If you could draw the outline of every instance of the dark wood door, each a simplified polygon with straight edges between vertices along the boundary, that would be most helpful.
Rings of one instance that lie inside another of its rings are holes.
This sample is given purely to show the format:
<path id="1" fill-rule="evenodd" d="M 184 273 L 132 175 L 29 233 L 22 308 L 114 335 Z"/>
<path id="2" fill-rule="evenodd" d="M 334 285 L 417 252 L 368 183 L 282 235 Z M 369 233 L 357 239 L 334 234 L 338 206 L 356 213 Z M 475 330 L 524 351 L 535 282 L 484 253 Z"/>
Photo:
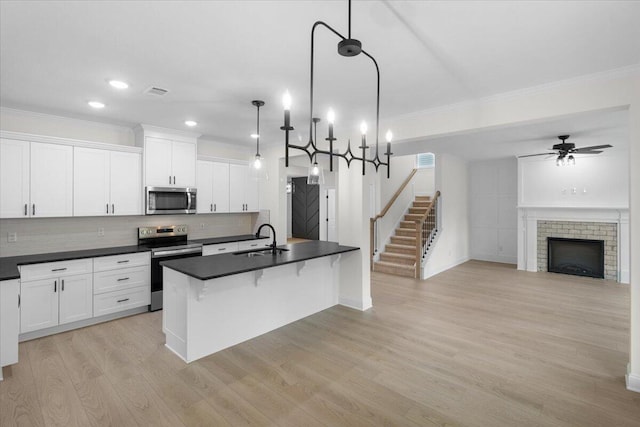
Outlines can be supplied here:
<path id="1" fill-rule="evenodd" d="M 301 238 L 313 240 L 319 240 L 319 185 L 307 185 L 307 177 L 293 178 L 292 181 L 293 186 L 292 191 L 292 237 Z"/>

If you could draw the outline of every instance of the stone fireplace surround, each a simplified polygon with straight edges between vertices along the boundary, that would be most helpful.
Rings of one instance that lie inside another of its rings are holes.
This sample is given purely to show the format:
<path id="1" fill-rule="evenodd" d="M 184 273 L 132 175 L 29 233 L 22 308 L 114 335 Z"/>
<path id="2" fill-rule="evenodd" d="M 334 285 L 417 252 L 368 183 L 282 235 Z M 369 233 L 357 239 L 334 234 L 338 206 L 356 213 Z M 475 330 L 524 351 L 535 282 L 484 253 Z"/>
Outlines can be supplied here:
<path id="1" fill-rule="evenodd" d="M 605 240 L 605 278 L 629 284 L 629 208 L 576 208 L 554 207 L 518 207 L 518 269 L 530 271 L 547 271 L 547 237 L 562 237 L 601 240 Z"/>

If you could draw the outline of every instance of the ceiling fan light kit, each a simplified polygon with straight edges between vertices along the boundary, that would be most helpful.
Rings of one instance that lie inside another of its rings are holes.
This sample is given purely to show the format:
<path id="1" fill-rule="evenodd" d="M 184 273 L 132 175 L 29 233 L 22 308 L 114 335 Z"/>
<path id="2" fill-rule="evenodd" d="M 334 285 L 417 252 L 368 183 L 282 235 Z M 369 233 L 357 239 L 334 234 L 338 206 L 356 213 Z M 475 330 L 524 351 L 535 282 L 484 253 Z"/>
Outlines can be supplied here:
<path id="1" fill-rule="evenodd" d="M 382 156 L 386 156 L 386 161 L 381 160 L 379 149 L 380 84 L 380 74 L 377 61 L 363 49 L 360 41 L 351 38 L 351 0 L 348 0 L 348 37 L 345 37 L 325 22 L 317 21 L 313 24 L 311 32 L 310 92 L 309 140 L 306 145 L 295 145 L 289 143 L 289 134 L 294 128 L 290 122 L 291 97 L 288 90 L 283 97 L 284 115 L 284 124 L 280 129 L 285 132 L 285 166 L 289 167 L 289 149 L 295 149 L 303 151 L 308 155 L 311 164 L 308 177 L 308 184 L 316 184 L 321 181 L 323 177 L 321 168 L 317 162 L 317 156 L 321 154 L 329 156 L 329 169 L 333 172 L 333 161 L 334 157 L 344 158 L 348 168 L 353 160 L 362 161 L 362 174 L 365 175 L 367 162 L 373 164 L 377 173 L 380 166 L 387 166 L 387 179 L 390 175 L 391 140 L 387 140 L 387 150 Z M 366 142 L 366 129 L 362 133 L 361 144 L 358 148 L 362 151 L 360 156 L 354 155 L 349 140 L 345 153 L 334 153 L 334 143 L 337 139 L 334 135 L 334 123 L 335 115 L 331 109 L 328 115 L 328 136 L 326 140 L 329 146 L 328 150 L 319 149 L 317 145 L 317 139 L 312 133 L 320 119 L 313 116 L 314 86 L 314 43 L 315 29 L 319 26 L 325 27 L 341 39 L 337 48 L 340 56 L 351 57 L 356 56 L 361 53 L 368 57 L 374 64 L 377 76 L 377 83 L 375 143 L 375 155 L 367 159 L 367 150 L 371 148 Z"/>
<path id="2" fill-rule="evenodd" d="M 602 153 L 602 149 L 614 147 L 608 144 L 576 148 L 574 143 L 565 142 L 571 135 L 561 135 L 557 137 L 563 142 L 553 145 L 552 150 L 556 152 L 550 152 L 519 156 L 518 158 L 532 157 L 545 155 L 546 156 L 551 155 L 556 156 L 556 166 L 573 166 L 577 163 L 573 154 L 598 154 Z"/>

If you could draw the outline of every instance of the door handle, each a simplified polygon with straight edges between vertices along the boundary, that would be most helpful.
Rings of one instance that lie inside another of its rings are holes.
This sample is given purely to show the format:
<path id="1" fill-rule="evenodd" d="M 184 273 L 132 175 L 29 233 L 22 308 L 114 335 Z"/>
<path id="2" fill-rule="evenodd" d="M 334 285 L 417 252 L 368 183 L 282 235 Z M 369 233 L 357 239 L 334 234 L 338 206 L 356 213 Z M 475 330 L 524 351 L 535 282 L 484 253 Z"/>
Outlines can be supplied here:
<path id="1" fill-rule="evenodd" d="M 54 281 L 54 293 L 58 292 L 57 291 L 57 281 L 58 280 Z"/>
<path id="2" fill-rule="evenodd" d="M 216 205 L 214 202 L 214 213 L 216 210 Z"/>
<path id="3" fill-rule="evenodd" d="M 172 178 L 173 177 L 169 176 L 169 184 L 173 183 L 172 182 Z"/>
<path id="4" fill-rule="evenodd" d="M 109 211 L 109 207 L 107 203 L 106 205 L 106 212 L 108 215 Z"/>
<path id="5" fill-rule="evenodd" d="M 174 175 L 173 178 L 173 184 L 176 184 L 176 179 Z"/>
<path id="6" fill-rule="evenodd" d="M 32 206 L 32 215 L 35 215 L 35 202 Z"/>
<path id="7" fill-rule="evenodd" d="M 210 207 L 210 211 L 213 212 L 213 204 L 211 204 Z"/>
<path id="8" fill-rule="evenodd" d="M 64 280 L 65 279 L 61 280 L 61 291 L 64 291 Z"/>
<path id="9" fill-rule="evenodd" d="M 27 216 L 28 214 L 28 204 L 25 204 L 24 207 L 24 215 Z"/>
<path id="10" fill-rule="evenodd" d="M 112 205 L 112 214 L 115 214 L 115 208 L 113 202 Z"/>

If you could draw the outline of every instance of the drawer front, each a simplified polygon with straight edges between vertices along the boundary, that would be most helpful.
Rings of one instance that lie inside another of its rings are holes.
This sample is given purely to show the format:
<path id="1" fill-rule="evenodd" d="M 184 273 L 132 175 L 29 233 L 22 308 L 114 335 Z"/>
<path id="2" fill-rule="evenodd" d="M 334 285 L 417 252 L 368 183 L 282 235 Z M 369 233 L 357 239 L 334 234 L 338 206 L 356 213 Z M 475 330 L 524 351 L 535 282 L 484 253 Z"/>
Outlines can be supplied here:
<path id="1" fill-rule="evenodd" d="M 269 246 L 271 239 L 257 239 L 255 240 L 244 241 L 238 242 L 238 250 L 241 251 L 257 249 L 261 249 Z"/>
<path id="2" fill-rule="evenodd" d="M 93 259 L 93 264 L 94 272 L 98 272 L 124 268 L 127 267 L 132 267 L 150 265 L 150 252 L 142 252 L 140 253 L 131 253 L 111 256 L 99 257 Z"/>
<path id="3" fill-rule="evenodd" d="M 142 286 L 134 288 L 101 294 L 94 296 L 94 317 L 98 317 L 104 315 L 138 307 L 148 305 L 150 304 L 150 286 Z"/>
<path id="4" fill-rule="evenodd" d="M 99 294 L 119 290 L 128 289 L 141 286 L 150 286 L 150 266 L 145 266 L 122 268 L 115 270 L 103 271 L 94 273 L 94 294 Z"/>
<path id="5" fill-rule="evenodd" d="M 40 279 L 64 277 L 70 275 L 93 273 L 93 267 L 92 258 L 85 258 L 83 259 L 35 264 L 20 266 L 20 277 L 22 281 L 40 280 Z"/>
<path id="6" fill-rule="evenodd" d="M 230 242 L 222 244 L 204 245 L 203 248 L 203 256 L 220 254 L 225 253 L 238 251 L 238 242 Z"/>

